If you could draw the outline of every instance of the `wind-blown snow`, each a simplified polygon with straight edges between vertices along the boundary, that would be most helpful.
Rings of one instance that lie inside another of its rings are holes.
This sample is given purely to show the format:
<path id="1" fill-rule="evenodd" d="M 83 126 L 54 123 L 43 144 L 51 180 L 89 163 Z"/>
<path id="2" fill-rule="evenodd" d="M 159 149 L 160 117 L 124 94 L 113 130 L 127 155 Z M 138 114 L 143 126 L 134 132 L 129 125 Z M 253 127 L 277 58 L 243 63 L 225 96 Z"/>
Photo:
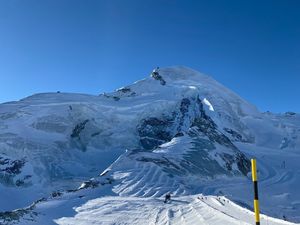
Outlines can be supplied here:
<path id="1" fill-rule="evenodd" d="M 204 97 L 203 103 L 208 106 L 208 107 L 210 111 L 214 111 L 214 109 L 210 102 L 205 98 Z"/>

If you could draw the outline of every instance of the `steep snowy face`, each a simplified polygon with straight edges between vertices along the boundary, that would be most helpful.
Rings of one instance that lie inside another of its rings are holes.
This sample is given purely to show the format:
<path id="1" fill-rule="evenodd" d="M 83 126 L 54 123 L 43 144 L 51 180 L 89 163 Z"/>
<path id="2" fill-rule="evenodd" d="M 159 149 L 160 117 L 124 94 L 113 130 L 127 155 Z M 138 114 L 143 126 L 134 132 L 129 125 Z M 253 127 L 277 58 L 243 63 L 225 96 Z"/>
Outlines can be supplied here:
<path id="1" fill-rule="evenodd" d="M 178 67 L 159 70 L 150 77 L 118 90 L 112 93 L 95 96 L 76 94 L 54 93 L 37 94 L 17 102 L 6 103 L 0 106 L 0 141 L 2 166 L 0 183 L 3 188 L 10 190 L 14 193 L 22 189 L 13 189 L 19 187 L 32 191 L 30 197 L 17 202 L 16 208 L 25 204 L 54 190 L 76 186 L 84 179 L 94 176 L 105 169 L 121 154 L 127 149 L 138 153 L 147 151 L 149 155 L 141 157 L 137 156 L 137 160 L 157 162 L 156 158 L 162 157 L 162 155 L 152 153 L 162 145 L 176 139 L 187 138 L 190 144 L 180 156 L 172 156 L 170 159 L 187 173 L 196 174 L 202 176 L 245 174 L 249 171 L 249 163 L 245 156 L 238 150 L 224 132 L 219 124 L 221 120 L 215 119 L 219 112 L 225 112 L 230 111 L 230 118 L 237 118 L 237 114 L 245 109 L 252 111 L 252 107 L 211 79 L 190 69 Z M 228 104 L 221 110 L 225 98 L 235 99 L 235 106 Z M 246 133 L 240 132 L 242 140 L 248 138 Z M 165 169 L 168 163 L 155 163 Z M 198 157 L 200 161 L 191 162 L 191 157 Z M 213 168 L 206 172 L 205 166 Z M 208 162 L 199 162 L 206 157 Z M 194 169 L 189 167 L 190 163 L 194 164 Z M 221 114 L 227 121 L 231 120 Z M 239 128 L 239 120 L 235 125 Z"/>
<path id="2" fill-rule="evenodd" d="M 123 195 L 144 195 L 135 190 L 131 172 L 141 176 L 141 168 L 148 167 L 154 172 L 165 179 L 173 177 L 167 187 L 177 193 L 196 193 L 196 187 L 190 187 L 188 180 L 201 179 L 210 179 L 221 177 L 246 176 L 250 169 L 249 158 L 237 147 L 237 143 L 265 146 L 275 146 L 289 151 L 299 145 L 299 123 L 295 122 L 291 115 L 285 116 L 259 113 L 256 108 L 211 78 L 188 68 L 182 67 L 171 67 L 154 70 L 148 78 L 112 92 L 95 96 L 79 94 L 55 93 L 37 94 L 19 101 L 0 105 L 0 197 L 6 198 L 3 193 L 11 193 L 17 200 L 9 203 L 0 202 L 0 209 L 9 210 L 26 205 L 38 198 L 43 197 L 53 191 L 77 187 L 82 181 L 99 174 L 109 166 L 122 154 L 121 160 L 114 164 L 109 175 L 120 182 L 114 192 Z M 143 187 L 149 195 L 162 195 L 165 191 L 158 182 L 150 182 Z M 278 142 L 270 141 L 269 130 Z M 117 176 L 125 171 L 129 171 L 126 176 Z M 300 121 L 298 115 L 293 115 L 296 121 Z M 130 183 L 132 187 L 123 186 Z"/>
<path id="3" fill-rule="evenodd" d="M 172 67 L 155 70 L 157 71 L 152 72 L 151 77 L 137 82 L 134 84 L 120 89 L 116 92 L 110 94 L 106 94 L 107 97 L 119 101 L 125 101 L 129 98 L 134 99 L 142 98 L 146 101 L 154 101 L 159 99 L 171 102 L 174 101 L 178 102 L 184 98 L 195 97 L 199 97 L 203 103 L 208 115 L 211 117 L 221 130 L 231 136 L 233 140 L 239 140 L 245 142 L 249 142 L 253 143 L 255 141 L 255 137 L 244 122 L 248 117 L 255 118 L 261 117 L 261 113 L 259 113 L 256 107 L 247 102 L 231 91 L 208 76 L 205 75 L 191 69 L 184 67 Z"/>
<path id="4" fill-rule="evenodd" d="M 246 101 L 210 77 L 188 68 L 184 67 L 171 67 L 158 70 L 159 78 L 151 76 L 159 84 L 162 79 L 164 82 L 163 88 L 170 94 L 172 93 L 171 89 L 182 90 L 175 93 L 180 93 L 184 90 L 190 94 L 197 93 L 203 104 L 207 113 L 214 121 L 220 130 L 226 134 L 231 140 L 235 142 L 252 143 L 261 147 L 266 147 L 278 149 L 293 149 L 297 151 L 297 147 L 300 143 L 300 123 L 300 119 L 299 114 L 293 112 L 289 112 L 282 114 L 262 113 L 257 110 L 256 107 Z"/>

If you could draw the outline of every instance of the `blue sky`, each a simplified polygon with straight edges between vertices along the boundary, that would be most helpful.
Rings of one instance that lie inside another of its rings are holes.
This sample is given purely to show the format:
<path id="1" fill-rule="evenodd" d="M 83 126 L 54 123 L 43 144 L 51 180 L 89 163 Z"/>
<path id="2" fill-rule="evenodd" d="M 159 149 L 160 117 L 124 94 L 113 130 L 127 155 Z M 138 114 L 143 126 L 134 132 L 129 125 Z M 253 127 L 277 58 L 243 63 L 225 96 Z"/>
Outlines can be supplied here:
<path id="1" fill-rule="evenodd" d="M 0 102 L 19 99 L 37 92 L 61 91 L 96 94 L 112 90 L 148 76 L 151 70 L 157 66 L 185 65 L 210 75 L 264 111 L 269 110 L 276 112 L 294 111 L 300 112 L 300 0 L 211 0 L 207 1 L 195 0 L 74 0 L 0 0 Z"/>

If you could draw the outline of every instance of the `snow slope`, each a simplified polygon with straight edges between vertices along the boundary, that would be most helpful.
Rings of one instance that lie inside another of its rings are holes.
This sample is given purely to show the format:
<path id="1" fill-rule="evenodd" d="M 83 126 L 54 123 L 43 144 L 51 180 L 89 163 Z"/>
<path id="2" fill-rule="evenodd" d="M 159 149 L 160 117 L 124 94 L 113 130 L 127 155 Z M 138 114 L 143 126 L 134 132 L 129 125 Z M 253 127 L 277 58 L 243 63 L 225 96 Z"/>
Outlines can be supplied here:
<path id="1" fill-rule="evenodd" d="M 119 197 L 104 197 L 90 201 L 80 207 L 76 208 L 77 215 L 72 218 L 62 218 L 55 221 L 60 225 L 81 224 L 138 224 L 147 224 L 151 225 L 160 224 L 169 224 L 188 225 L 203 224 L 208 225 L 239 224 L 253 224 L 253 213 L 240 207 L 223 197 L 219 197 L 219 198 L 211 196 L 206 197 L 198 196 L 186 196 L 184 197 L 174 198 L 170 204 L 165 205 L 162 203 L 162 199 L 153 198 Z M 271 218 L 263 215 L 261 220 L 261 224 L 277 225 L 282 224 L 293 224 Z M 111 214 L 111 208 L 119 212 L 116 214 Z"/>
<path id="2" fill-rule="evenodd" d="M 160 216 L 155 224 L 175 224 L 185 220 L 187 224 L 192 224 L 196 216 L 203 224 L 250 223 L 250 212 L 237 206 L 233 202 L 250 209 L 252 202 L 252 189 L 249 158 L 254 157 L 258 158 L 262 211 L 268 215 L 300 223 L 300 206 L 299 202 L 300 194 L 297 188 L 300 184 L 299 154 L 300 138 L 300 115 L 292 112 L 284 114 L 261 113 L 253 106 L 211 78 L 186 67 L 171 67 L 153 71 L 150 77 L 110 93 L 105 93 L 98 96 L 62 93 L 47 93 L 34 95 L 17 102 L 12 102 L 0 105 L 0 197 L 5 200 L 0 202 L 0 209 L 5 212 L 18 208 L 24 209 L 0 214 L 3 223 L 35 223 L 52 224 L 54 220 L 61 224 L 89 224 L 97 221 L 101 224 L 121 224 L 123 220 L 133 221 L 126 224 L 143 224 L 152 215 L 158 214 L 160 209 L 164 216 Z M 208 195 L 219 195 L 228 197 L 228 204 L 221 210 L 213 202 L 216 197 L 208 197 L 210 206 L 196 198 L 201 193 Z M 156 202 L 168 191 L 180 202 L 175 201 L 170 205 L 162 206 Z M 137 215 L 137 208 L 147 209 L 151 212 L 141 217 Z M 204 213 L 210 209 L 215 216 L 210 220 Z M 91 177 L 96 178 L 83 184 L 79 191 L 66 191 L 74 190 Z M 26 208 L 31 202 L 49 196 Z M 127 217 L 123 205 L 127 205 L 126 210 L 132 212 Z M 270 219 L 275 224 L 285 224 L 284 222 Z M 109 215 L 113 215 L 120 220 L 114 222 Z M 102 190 L 103 179 L 108 185 Z M 106 207 L 111 211 L 102 211 Z M 107 223 L 101 219 L 107 217 Z M 14 201 L 7 201 L 13 196 Z M 168 212 L 174 216 L 167 217 Z M 76 215 L 72 209 L 76 208 Z"/>

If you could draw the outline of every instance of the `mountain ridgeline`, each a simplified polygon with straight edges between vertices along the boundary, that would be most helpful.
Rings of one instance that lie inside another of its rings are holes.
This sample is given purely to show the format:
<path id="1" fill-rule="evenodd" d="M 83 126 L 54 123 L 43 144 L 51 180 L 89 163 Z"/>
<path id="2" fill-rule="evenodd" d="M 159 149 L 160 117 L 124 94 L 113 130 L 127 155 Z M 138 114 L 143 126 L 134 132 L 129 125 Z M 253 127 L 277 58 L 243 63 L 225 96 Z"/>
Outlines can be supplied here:
<path id="1" fill-rule="evenodd" d="M 27 206 L 38 199 L 59 191 L 75 190 L 85 181 L 93 177 L 106 179 L 106 183 L 113 185 L 112 192 L 120 196 L 158 197 L 170 192 L 178 196 L 201 193 L 214 194 L 223 188 L 213 186 L 209 188 L 204 184 L 217 180 L 242 180 L 249 183 L 250 158 L 257 155 L 256 149 L 270 149 L 298 155 L 300 143 L 300 115 L 296 113 L 276 114 L 259 112 L 255 107 L 210 77 L 185 67 L 171 67 L 154 70 L 149 77 L 110 93 L 103 93 L 98 96 L 67 93 L 48 93 L 36 94 L 16 102 L 0 104 L 0 197 L 5 200 L 4 192 L 13 194 L 17 200 L 9 202 L 1 201 L 0 211 L 8 211 Z M 102 183 L 86 182 L 84 187 L 95 187 Z M 266 168 L 262 170 L 261 176 L 267 179 L 269 170 Z M 295 215 L 291 210 L 287 215 Z"/>

